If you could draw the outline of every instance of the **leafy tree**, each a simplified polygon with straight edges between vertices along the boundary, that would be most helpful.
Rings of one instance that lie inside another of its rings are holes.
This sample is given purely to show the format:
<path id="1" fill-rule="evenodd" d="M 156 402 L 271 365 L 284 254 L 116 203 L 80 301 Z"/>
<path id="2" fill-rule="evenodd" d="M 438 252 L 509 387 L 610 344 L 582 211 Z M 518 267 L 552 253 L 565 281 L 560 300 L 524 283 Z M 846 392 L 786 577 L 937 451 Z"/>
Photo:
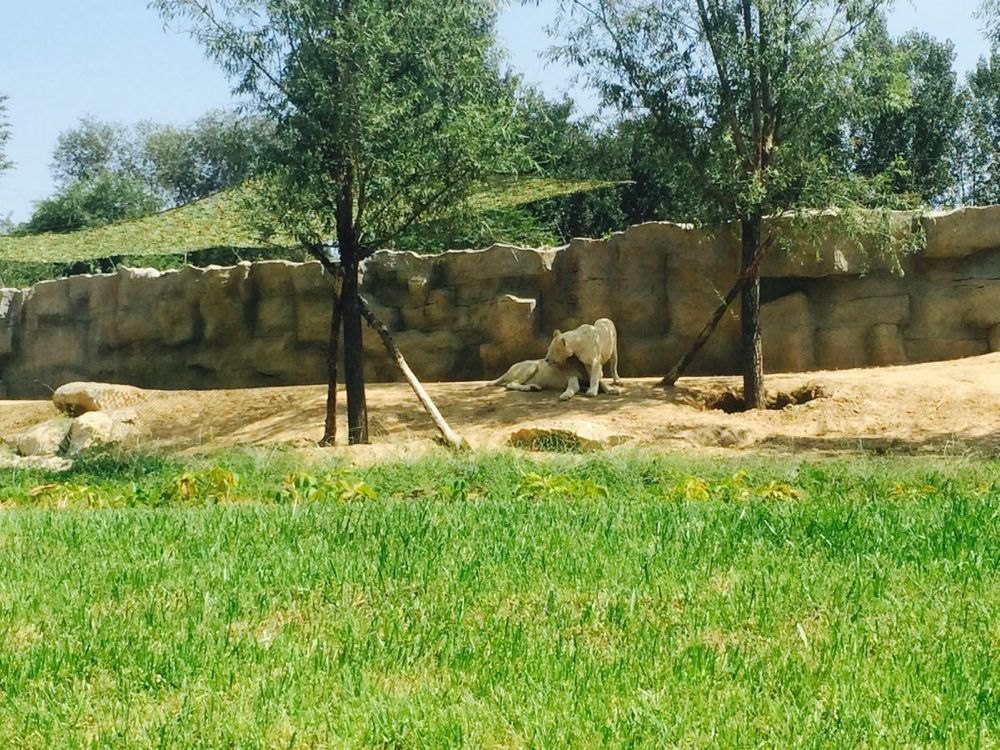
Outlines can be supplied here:
<path id="1" fill-rule="evenodd" d="M 76 127 L 59 134 L 53 154 L 52 171 L 57 181 L 64 185 L 77 181 L 86 181 L 108 173 L 134 176 L 139 174 L 136 144 L 125 127 L 119 124 L 103 122 L 91 116 L 82 117 Z"/>
<path id="2" fill-rule="evenodd" d="M 543 175 L 559 179 L 577 179 L 619 181 L 627 180 L 627 171 L 621 162 L 614 133 L 600 129 L 595 117 L 577 117 L 573 100 L 565 97 L 557 101 L 549 100 L 534 87 L 521 87 L 517 96 L 518 137 L 532 166 Z M 622 187 L 608 187 L 547 200 L 525 206 L 522 210 L 526 225 L 535 228 L 538 233 L 564 242 L 575 236 L 599 236 L 622 227 L 627 221 L 621 206 Z"/>
<path id="3" fill-rule="evenodd" d="M 82 118 L 77 126 L 60 134 L 54 152 L 52 168 L 55 178 L 64 185 L 73 181 L 88 180 L 105 173 L 140 179 L 169 206 L 177 206 L 241 184 L 259 169 L 273 140 L 271 125 L 265 119 L 240 117 L 231 112 L 212 111 L 186 127 L 143 122 L 131 127 L 100 121 L 91 117 Z"/>
<path id="4" fill-rule="evenodd" d="M 280 155 L 264 191 L 269 215 L 325 261 L 324 243 L 334 240 L 339 252 L 342 287 L 331 330 L 342 324 L 350 443 L 368 442 L 361 336 L 361 301 L 358 293 L 359 263 L 376 249 L 386 246 L 420 219 L 448 214 L 466 205 L 465 197 L 478 179 L 506 168 L 516 153 L 511 117 L 510 86 L 499 77 L 494 51 L 495 3 L 485 0 L 408 0 L 302 0 L 292 3 L 275 0 L 156 0 L 153 4 L 167 20 L 187 19 L 211 55 L 238 81 L 238 92 L 249 94 L 275 119 Z"/>
<path id="5" fill-rule="evenodd" d="M 6 113 L 7 109 L 6 102 L 8 97 L 5 95 L 0 95 L 0 173 L 11 168 L 13 165 L 6 157 L 6 146 L 10 137 L 9 125 L 6 119 Z"/>
<path id="6" fill-rule="evenodd" d="M 794 209 L 825 208 L 852 193 L 834 142 L 850 104 L 853 66 L 849 54 L 866 25 L 879 19 L 891 0 L 561 0 L 556 28 L 564 42 L 554 53 L 581 66 L 606 102 L 630 117 L 649 117 L 655 124 L 655 138 L 677 169 L 675 184 L 686 184 L 694 194 L 690 205 L 701 221 L 739 220 L 742 235 L 741 268 L 747 282 L 742 295 L 741 314 L 744 387 L 746 406 L 758 409 L 764 402 L 759 314 L 760 288 L 757 260 L 771 239 L 762 236 L 762 217 Z"/>
<path id="7" fill-rule="evenodd" d="M 978 13 L 979 17 L 985 22 L 985 31 L 995 44 L 1000 44 L 1000 0 L 983 0 Z"/>
<path id="8" fill-rule="evenodd" d="M 47 232 L 67 232 L 145 216 L 156 212 L 160 207 L 158 199 L 149 192 L 142 180 L 132 176 L 105 171 L 88 178 L 70 182 L 54 196 L 37 203 L 31 219 L 18 230 L 31 234 Z"/>
<path id="9" fill-rule="evenodd" d="M 977 205 L 1000 204 L 1000 52 L 994 51 L 989 59 L 980 59 L 975 69 L 969 73 L 963 95 L 964 112 L 960 140 L 961 147 L 955 163 L 958 202 Z"/>
<path id="10" fill-rule="evenodd" d="M 184 128 L 146 123 L 139 125 L 139 149 L 142 172 L 149 183 L 172 206 L 181 205 L 225 189 L 241 185 L 258 171 L 266 161 L 268 151 L 273 145 L 273 128 L 266 119 L 258 117 L 241 117 L 232 112 L 212 111 L 200 118 L 191 126 Z"/>
<path id="11" fill-rule="evenodd" d="M 900 196 L 900 208 L 909 203 L 938 204 L 953 191 L 952 169 L 962 108 L 962 103 L 953 66 L 955 54 L 952 42 L 939 42 L 924 33 L 908 33 L 897 42 L 890 39 L 884 23 L 871 23 L 853 52 L 857 71 L 854 90 L 862 105 L 849 126 L 849 140 L 854 169 L 870 179 L 884 176 L 891 193 Z"/>

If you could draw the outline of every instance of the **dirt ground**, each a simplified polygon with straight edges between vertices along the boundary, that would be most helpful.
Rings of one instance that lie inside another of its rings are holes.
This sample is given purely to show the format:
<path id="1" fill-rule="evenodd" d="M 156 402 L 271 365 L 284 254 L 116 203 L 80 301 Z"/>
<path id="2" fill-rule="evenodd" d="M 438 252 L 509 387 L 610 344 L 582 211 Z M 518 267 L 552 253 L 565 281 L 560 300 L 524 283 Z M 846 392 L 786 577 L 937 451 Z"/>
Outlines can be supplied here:
<path id="1" fill-rule="evenodd" d="M 825 394 L 806 403 L 775 410 L 729 414 L 704 405 L 727 390 L 739 390 L 740 380 L 734 377 L 682 378 L 673 390 L 659 389 L 656 378 L 626 379 L 625 394 L 559 402 L 556 392 L 526 393 L 479 387 L 483 383 L 430 383 L 426 388 L 454 429 L 476 449 L 500 448 L 519 430 L 560 430 L 559 435 L 581 436 L 585 446 L 609 448 L 618 445 L 665 452 L 872 453 L 952 455 L 974 454 L 1000 458 L 1000 352 L 961 360 L 894 367 L 767 376 L 767 390 L 789 392 L 808 386 Z M 137 409 L 142 445 L 149 450 L 190 453 L 242 445 L 290 444 L 302 448 L 313 446 L 322 432 L 325 398 L 323 385 L 217 391 L 148 391 Z M 406 383 L 369 385 L 367 396 L 373 445 L 348 451 L 356 459 L 417 455 L 434 445 L 436 431 Z M 1 401 L 0 406 L 0 437 L 11 435 L 58 414 L 47 401 Z M 347 442 L 343 413 L 338 430 L 338 444 Z M 346 406 L 341 391 L 340 412 Z"/>

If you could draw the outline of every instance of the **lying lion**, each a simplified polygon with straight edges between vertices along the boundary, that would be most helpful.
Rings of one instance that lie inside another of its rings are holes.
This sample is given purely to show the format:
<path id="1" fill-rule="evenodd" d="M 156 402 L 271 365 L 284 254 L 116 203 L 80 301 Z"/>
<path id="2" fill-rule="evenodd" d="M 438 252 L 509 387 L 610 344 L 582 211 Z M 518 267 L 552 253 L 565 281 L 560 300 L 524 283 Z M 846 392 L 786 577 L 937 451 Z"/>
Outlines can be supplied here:
<path id="1" fill-rule="evenodd" d="M 482 388 L 503 385 L 509 390 L 524 391 L 561 390 L 560 401 L 568 400 L 581 391 L 581 380 L 586 381 L 586 376 L 576 362 L 559 365 L 549 363 L 544 359 L 533 359 L 515 363 L 500 377 L 480 387 Z M 614 395 L 621 393 L 621 389 L 599 381 L 596 389 L 602 392 Z"/>
<path id="2" fill-rule="evenodd" d="M 617 346 L 617 332 L 614 324 L 609 318 L 600 318 L 593 325 L 585 324 L 564 333 L 555 329 L 545 360 L 551 366 L 564 366 L 573 356 L 587 369 L 589 380 L 588 396 L 596 396 L 599 391 L 603 374 L 603 364 L 610 361 L 614 383 L 618 385 L 622 382 L 617 370 L 618 357 Z"/>

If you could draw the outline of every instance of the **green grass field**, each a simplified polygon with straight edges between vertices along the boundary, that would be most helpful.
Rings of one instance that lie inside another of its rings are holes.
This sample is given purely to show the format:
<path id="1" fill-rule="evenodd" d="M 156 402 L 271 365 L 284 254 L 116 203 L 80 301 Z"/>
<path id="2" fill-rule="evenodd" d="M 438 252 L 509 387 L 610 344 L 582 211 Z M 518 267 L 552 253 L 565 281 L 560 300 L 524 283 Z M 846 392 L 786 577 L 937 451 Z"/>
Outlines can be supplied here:
<path id="1" fill-rule="evenodd" d="M 196 466 L 160 459 L 95 459 L 63 477 L 6 470 L 0 479 L 0 748 L 651 747 L 996 747 L 1000 741 L 1000 462 L 972 461 L 942 465 L 896 460 L 843 463 L 683 461 L 659 458 L 560 458 L 542 464 L 509 455 L 445 458 L 347 471 L 332 464 L 302 469 L 290 453 L 232 454 Z"/>

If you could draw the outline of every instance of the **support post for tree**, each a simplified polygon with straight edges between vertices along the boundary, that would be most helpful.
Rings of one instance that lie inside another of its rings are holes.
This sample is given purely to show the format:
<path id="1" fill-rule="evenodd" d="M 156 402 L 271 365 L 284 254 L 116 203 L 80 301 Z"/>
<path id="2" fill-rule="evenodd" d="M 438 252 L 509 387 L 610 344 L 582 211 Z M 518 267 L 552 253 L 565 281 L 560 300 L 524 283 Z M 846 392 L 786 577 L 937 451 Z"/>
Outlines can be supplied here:
<path id="1" fill-rule="evenodd" d="M 358 298 L 360 311 L 370 327 L 376 330 L 399 370 L 403 375 L 449 446 L 456 449 L 467 449 L 469 444 L 450 427 L 407 363 L 395 342 L 388 328 L 377 317 L 360 295 Z"/>
<path id="2" fill-rule="evenodd" d="M 753 275 L 759 275 L 759 265 L 766 251 L 772 243 L 771 239 L 759 247 L 749 267 L 741 273 L 687 352 L 683 355 L 663 379 L 658 383 L 659 387 L 667 388 L 672 387 L 698 354 L 712 334 L 729 307 L 735 299 L 743 290 Z"/>
<path id="3" fill-rule="evenodd" d="M 341 309 L 341 286 L 339 274 L 334 276 L 333 296 L 327 357 L 328 371 L 328 384 L 324 433 L 319 445 L 323 447 L 336 445 L 336 405 L 337 397 L 339 337 L 342 318 Z"/>

